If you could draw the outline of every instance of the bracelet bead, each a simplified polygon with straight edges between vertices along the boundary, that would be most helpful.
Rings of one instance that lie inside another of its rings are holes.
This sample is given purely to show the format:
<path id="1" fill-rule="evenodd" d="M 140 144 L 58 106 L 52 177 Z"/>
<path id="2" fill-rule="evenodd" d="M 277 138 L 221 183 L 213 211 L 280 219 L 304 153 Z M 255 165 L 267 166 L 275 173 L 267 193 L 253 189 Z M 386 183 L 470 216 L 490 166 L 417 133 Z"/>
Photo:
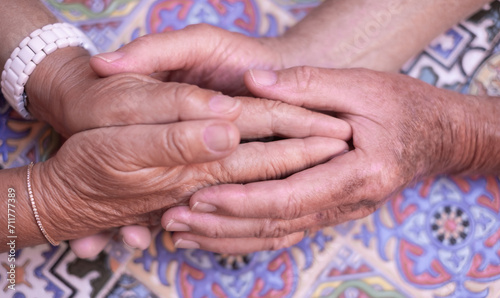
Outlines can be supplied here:
<path id="1" fill-rule="evenodd" d="M 36 205 L 32 189 L 32 182 L 31 175 L 33 170 L 34 164 L 35 163 L 31 162 L 28 167 L 27 172 L 27 185 L 29 197 L 32 209 L 35 219 L 35 221 L 40 230 L 42 234 L 50 244 L 54 246 L 58 246 L 61 242 L 56 241 L 51 237 L 48 234 L 44 228 L 40 217 L 38 213 L 38 208 L 37 210 Z"/>

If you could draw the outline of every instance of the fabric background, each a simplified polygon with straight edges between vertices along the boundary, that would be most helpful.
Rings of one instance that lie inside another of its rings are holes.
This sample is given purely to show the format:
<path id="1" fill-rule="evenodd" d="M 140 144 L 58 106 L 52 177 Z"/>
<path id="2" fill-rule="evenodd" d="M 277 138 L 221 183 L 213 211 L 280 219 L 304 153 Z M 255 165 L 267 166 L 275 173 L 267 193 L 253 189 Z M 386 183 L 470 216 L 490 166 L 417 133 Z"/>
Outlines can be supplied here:
<path id="1" fill-rule="evenodd" d="M 261 252 L 244 256 L 224 256 L 199 250 L 176 250 L 168 233 L 162 232 L 157 234 L 152 245 L 146 251 L 133 251 L 123 246 L 118 239 L 111 241 L 103 253 L 93 260 L 78 260 L 65 243 L 56 248 L 46 244 L 17 251 L 17 283 L 16 292 L 6 289 L 7 255 L 0 253 L 0 297 L 354 297 L 500 297 L 500 182 L 498 178 L 477 176 L 464 178 L 441 176 L 422 181 L 403 191 L 374 214 L 366 218 L 323 230 L 290 248 L 271 252 Z M 42 0 L 60 20 L 76 24 L 93 40 L 101 51 L 113 50 L 137 37 L 148 33 L 179 29 L 191 24 L 203 22 L 252 36 L 276 36 L 298 21 L 320 2 L 312 0 Z M 435 40 L 419 55 L 407 63 L 403 71 L 431 84 L 465 93 L 500 95 L 500 2 L 493 2 L 468 20 L 460 23 Z M 56 151 L 60 139 L 46 124 L 23 120 L 0 98 L 0 168 L 19 167 L 34 161 L 43 161 Z"/>

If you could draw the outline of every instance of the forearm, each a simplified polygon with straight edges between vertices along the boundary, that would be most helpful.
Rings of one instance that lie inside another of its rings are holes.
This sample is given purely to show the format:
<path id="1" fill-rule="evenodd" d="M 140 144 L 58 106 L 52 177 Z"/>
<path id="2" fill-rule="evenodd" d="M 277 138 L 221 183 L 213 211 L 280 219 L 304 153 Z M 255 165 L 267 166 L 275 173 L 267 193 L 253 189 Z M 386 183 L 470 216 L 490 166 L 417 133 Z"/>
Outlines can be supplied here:
<path id="1" fill-rule="evenodd" d="M 44 26 L 45 25 L 57 22 L 57 20 L 46 8 L 39 0 L 0 0 L 0 39 L 2 42 L 0 49 L 0 64 L 2 68 L 14 49 L 18 46 L 21 41 L 33 31 Z"/>
<path id="2" fill-rule="evenodd" d="M 445 0 L 440 1 L 430 0 L 383 0 L 379 1 L 361 0 L 327 0 L 295 26 L 288 30 L 281 39 L 285 45 L 286 51 L 293 54 L 283 56 L 285 67 L 304 65 L 335 68 L 360 67 L 383 71 L 397 71 L 409 59 L 420 51 L 437 36 L 461 20 L 469 16 L 486 4 L 490 0 L 465 0 L 461 1 Z"/>

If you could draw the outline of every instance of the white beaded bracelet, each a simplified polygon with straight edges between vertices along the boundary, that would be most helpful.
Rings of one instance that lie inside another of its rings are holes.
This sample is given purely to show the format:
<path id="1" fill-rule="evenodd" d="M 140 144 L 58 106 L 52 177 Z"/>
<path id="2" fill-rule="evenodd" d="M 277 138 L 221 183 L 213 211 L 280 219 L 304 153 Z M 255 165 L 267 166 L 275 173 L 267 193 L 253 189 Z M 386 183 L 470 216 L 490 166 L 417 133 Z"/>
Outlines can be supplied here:
<path id="1" fill-rule="evenodd" d="M 49 54 L 60 48 L 79 46 L 87 50 L 92 55 L 98 54 L 98 50 L 84 33 L 74 26 L 67 23 L 58 23 L 47 25 L 40 29 L 33 31 L 29 36 L 22 40 L 18 47 L 12 53 L 10 57 L 7 61 L 1 76 L 1 87 L 5 98 L 16 111 L 26 119 L 33 119 L 26 108 L 27 104 L 26 94 L 24 91 L 24 86 L 37 65 Z"/>
<path id="2" fill-rule="evenodd" d="M 55 246 L 59 246 L 60 242 L 56 241 L 51 237 L 48 234 L 44 228 L 42 224 L 42 222 L 37 210 L 31 185 L 32 183 L 30 178 L 34 164 L 35 163 L 31 162 L 28 167 L 27 172 L 27 184 L 29 197 L 34 215 L 36 223 L 38 226 L 40 230 L 43 235 L 51 245 Z"/>

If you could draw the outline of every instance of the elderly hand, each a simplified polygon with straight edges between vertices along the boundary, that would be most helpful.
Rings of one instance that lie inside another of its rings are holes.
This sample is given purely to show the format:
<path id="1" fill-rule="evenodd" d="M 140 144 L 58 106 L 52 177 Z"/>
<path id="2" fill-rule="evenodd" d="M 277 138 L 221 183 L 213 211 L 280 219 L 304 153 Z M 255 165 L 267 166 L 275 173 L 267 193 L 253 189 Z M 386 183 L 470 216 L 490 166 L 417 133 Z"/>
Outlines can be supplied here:
<path id="1" fill-rule="evenodd" d="M 147 75 L 166 81 L 172 81 L 192 83 L 204 87 L 225 92 L 227 94 L 248 94 L 242 75 L 250 68 L 270 69 L 283 68 L 284 60 L 291 58 L 285 53 L 292 53 L 285 50 L 286 44 L 279 39 L 253 38 L 207 25 L 201 24 L 188 27 L 182 30 L 144 36 L 137 39 L 114 52 L 101 54 L 91 58 L 90 63 L 94 71 L 103 77 L 112 78 L 114 74 L 135 73 Z M 74 251 L 80 256 L 94 255 L 104 247 L 106 237 L 99 236 L 72 241 L 71 245 Z M 149 242 L 149 235 L 144 227 L 127 227 L 122 233 L 125 242 L 134 247 L 145 248 Z M 295 122 L 293 126 L 283 123 L 278 125 L 294 130 Z M 346 135 L 332 134 L 332 137 L 345 138 Z M 270 125 L 277 125 L 272 122 L 266 122 Z M 249 101 L 248 107 L 252 109 Z"/>
<path id="2" fill-rule="evenodd" d="M 351 132 L 350 126 L 344 121 L 294 106 L 275 101 L 262 99 L 241 97 L 236 99 L 241 105 L 241 114 L 234 122 L 242 138 L 251 139 L 276 135 L 286 137 L 298 138 L 306 138 L 304 140 L 286 140 L 268 143 L 258 143 L 254 142 L 240 145 L 241 148 L 249 148 L 251 156 L 245 157 L 240 154 L 232 154 L 228 161 L 221 161 L 226 183 L 244 182 L 251 180 L 263 180 L 275 176 L 271 173 L 279 173 L 277 176 L 287 175 L 315 164 L 340 153 L 348 147 L 344 142 L 336 139 L 346 140 L 350 138 Z M 70 242 L 73 251 L 80 257 L 90 257 L 100 252 L 104 247 L 111 235 L 108 231 L 104 233 L 75 240 Z M 146 226 L 137 226 L 133 225 L 120 229 L 125 242 L 131 246 L 145 249 L 148 245 L 150 238 L 149 232 Z M 179 150 L 184 151 L 188 150 L 191 146 L 187 141 Z M 218 181 L 206 182 L 203 186 L 224 182 Z M 200 178 L 193 176 L 188 178 L 198 182 Z M 181 122 L 172 125 L 188 124 L 193 122 Z M 123 147 L 119 146 L 115 152 L 121 152 Z M 310 136 L 322 137 L 324 138 L 307 138 Z M 313 146 L 308 145 L 310 141 L 315 142 Z M 322 158 L 317 158 L 314 154 L 319 154 Z M 252 179 L 256 175 L 260 175 L 258 179 Z M 186 117 L 180 113 L 179 117 Z M 178 134 L 177 139 L 183 136 Z M 279 144 L 283 144 L 278 147 L 273 147 Z M 184 183 L 190 183 L 187 179 Z M 138 187 L 142 189 L 146 186 Z"/>
<path id="3" fill-rule="evenodd" d="M 33 170 L 34 192 L 38 200 L 37 204 L 48 233 L 56 240 L 72 239 L 114 227 L 133 224 L 148 225 L 158 224 L 162 214 L 167 208 L 186 204 L 192 193 L 206 186 L 222 183 L 240 183 L 281 177 L 325 161 L 347 149 L 346 142 L 334 138 L 312 137 L 301 139 L 292 139 L 266 143 L 253 142 L 239 145 L 239 130 L 243 135 L 250 130 L 262 131 L 268 134 L 279 134 L 297 136 L 328 133 L 328 128 L 331 124 L 329 117 L 284 104 L 280 104 L 258 114 L 242 113 L 240 128 L 227 121 L 221 120 L 186 121 L 171 124 L 141 125 L 99 128 L 75 134 L 65 142 L 54 158 L 42 163 L 36 164 Z M 267 122 L 272 121 L 282 122 L 293 109 L 296 117 L 300 117 L 303 128 L 296 132 L 288 132 L 289 127 L 275 126 L 273 131 L 268 131 Z"/>
<path id="4" fill-rule="evenodd" d="M 38 119 L 48 122 L 59 132 L 66 136 L 85 130 L 101 127 L 135 124 L 158 124 L 189 120 L 216 119 L 233 120 L 237 118 L 242 108 L 238 101 L 214 91 L 201 89 L 192 85 L 176 83 L 164 83 L 145 75 L 131 74 L 122 74 L 106 78 L 100 78 L 90 69 L 88 52 L 80 48 L 66 48 L 61 49 L 50 55 L 38 66 L 30 79 L 26 88 L 29 98 L 28 110 Z"/>
<path id="5" fill-rule="evenodd" d="M 239 33 L 235 33 L 205 24 L 190 25 L 184 29 L 175 31 L 148 35 L 139 38 L 113 52 L 96 55 L 91 60 L 91 66 L 97 74 L 106 77 L 114 74 L 131 72 L 147 75 L 154 73 L 154 77 L 167 81 L 183 82 L 197 85 L 204 88 L 220 91 L 229 95 L 247 95 L 248 91 L 243 83 L 243 75 L 249 69 L 281 69 L 285 67 L 285 62 L 288 58 L 287 54 L 291 52 L 284 42 L 277 38 L 252 38 Z"/>
<path id="6" fill-rule="evenodd" d="M 470 115 L 479 115 L 477 99 L 437 88 L 404 75 L 382 73 L 360 69 L 339 70 L 301 67 L 276 72 L 260 71 L 251 71 L 245 77 L 248 88 L 257 96 L 265 97 L 312 109 L 333 112 L 352 126 L 353 132 L 352 146 L 353 150 L 328 162 L 295 174 L 283 180 L 258 182 L 246 184 L 219 185 L 202 189 L 193 195 L 189 202 L 191 207 L 179 207 L 168 210 L 162 218 L 162 224 L 168 231 L 177 231 L 173 237 L 177 247 L 204 249 L 224 253 L 244 253 L 259 250 L 277 249 L 294 244 L 302 238 L 304 230 L 337 224 L 369 215 L 385 202 L 387 198 L 403 189 L 408 184 L 418 178 L 441 173 L 458 173 L 475 168 L 472 164 L 485 165 L 488 161 L 487 157 L 476 155 L 478 146 L 484 146 L 484 131 L 476 135 L 473 128 L 475 124 Z"/>

